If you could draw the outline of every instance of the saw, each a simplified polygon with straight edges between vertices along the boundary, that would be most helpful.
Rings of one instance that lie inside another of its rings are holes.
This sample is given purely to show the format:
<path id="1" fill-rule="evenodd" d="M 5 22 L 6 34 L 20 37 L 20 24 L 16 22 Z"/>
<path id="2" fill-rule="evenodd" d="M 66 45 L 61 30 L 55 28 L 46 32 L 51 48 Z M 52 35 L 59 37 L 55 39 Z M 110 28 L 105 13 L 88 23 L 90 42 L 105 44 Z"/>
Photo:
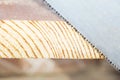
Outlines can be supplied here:
<path id="1" fill-rule="evenodd" d="M 80 34 L 84 36 L 89 42 L 97 48 L 105 55 L 107 60 L 116 68 L 119 70 L 120 68 L 120 27 L 120 1 L 118 0 L 45 0 L 45 3 L 47 3 L 47 5 L 68 23 L 72 26 L 70 27 L 75 27 Z"/>

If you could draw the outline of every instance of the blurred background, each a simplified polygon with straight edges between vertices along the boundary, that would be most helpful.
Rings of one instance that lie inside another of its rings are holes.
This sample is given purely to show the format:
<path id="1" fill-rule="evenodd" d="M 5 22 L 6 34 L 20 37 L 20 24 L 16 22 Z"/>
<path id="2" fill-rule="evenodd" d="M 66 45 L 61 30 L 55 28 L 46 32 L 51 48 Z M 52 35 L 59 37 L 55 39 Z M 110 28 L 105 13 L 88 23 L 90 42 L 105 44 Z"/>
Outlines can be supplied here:
<path id="1" fill-rule="evenodd" d="M 60 79 L 69 80 L 120 80 L 120 73 L 113 68 L 107 61 L 103 60 L 99 60 L 93 59 L 95 60 L 88 59 L 90 60 L 72 59 L 0 59 L 0 80 L 34 80 L 32 79 L 39 80 L 62 80 Z M 9 20 L 13 19 L 18 20 L 63 20 L 58 17 L 48 8 L 44 5 L 42 0 L 0 0 L 0 19 L 5 19 Z"/>
<path id="2" fill-rule="evenodd" d="M 120 79 L 119 72 L 117 72 L 109 63 L 104 60 L 84 60 L 66 59 L 0 59 L 0 80 L 33 80 L 33 79 L 38 80 L 62 80 L 60 79 L 69 80 L 118 80 Z"/>

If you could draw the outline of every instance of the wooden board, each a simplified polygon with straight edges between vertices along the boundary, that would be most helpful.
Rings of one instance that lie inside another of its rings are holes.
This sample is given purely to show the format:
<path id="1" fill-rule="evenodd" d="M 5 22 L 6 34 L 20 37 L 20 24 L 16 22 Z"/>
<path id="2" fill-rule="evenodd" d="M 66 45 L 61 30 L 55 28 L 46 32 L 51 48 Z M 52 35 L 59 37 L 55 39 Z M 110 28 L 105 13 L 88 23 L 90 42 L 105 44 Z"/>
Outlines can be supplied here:
<path id="1" fill-rule="evenodd" d="M 59 58 L 78 59 L 103 59 L 103 55 L 94 48 L 72 27 L 65 22 L 63 21 L 43 21 L 19 20 L 1 20 L 0 23 L 0 57 L 3 58 Z"/>

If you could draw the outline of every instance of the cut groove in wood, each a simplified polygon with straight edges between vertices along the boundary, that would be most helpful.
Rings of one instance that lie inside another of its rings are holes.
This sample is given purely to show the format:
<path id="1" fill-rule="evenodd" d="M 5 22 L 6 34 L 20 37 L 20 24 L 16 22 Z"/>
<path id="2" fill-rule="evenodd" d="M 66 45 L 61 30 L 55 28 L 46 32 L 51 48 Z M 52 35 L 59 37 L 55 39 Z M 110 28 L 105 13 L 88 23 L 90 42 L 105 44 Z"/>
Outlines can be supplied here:
<path id="1" fill-rule="evenodd" d="M 102 59 L 105 57 L 100 53 L 94 48 L 78 33 L 69 25 L 66 22 L 62 21 L 40 21 L 22 20 L 1 20 L 0 23 L 0 57 L 3 58 L 57 58 L 76 59 Z"/>

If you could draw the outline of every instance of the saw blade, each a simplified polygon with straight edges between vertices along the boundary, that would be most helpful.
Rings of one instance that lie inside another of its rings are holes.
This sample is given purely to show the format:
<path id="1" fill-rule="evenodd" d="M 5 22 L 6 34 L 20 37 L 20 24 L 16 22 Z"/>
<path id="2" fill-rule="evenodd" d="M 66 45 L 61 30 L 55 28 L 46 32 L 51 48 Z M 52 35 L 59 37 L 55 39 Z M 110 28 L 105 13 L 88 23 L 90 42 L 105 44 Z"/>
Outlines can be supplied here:
<path id="1" fill-rule="evenodd" d="M 45 1 L 51 9 L 55 10 L 58 15 L 62 17 L 66 21 L 72 25 L 85 37 L 97 48 L 105 55 L 107 59 L 112 65 L 119 70 L 120 70 L 120 1 L 118 0 L 45 0 Z"/>

